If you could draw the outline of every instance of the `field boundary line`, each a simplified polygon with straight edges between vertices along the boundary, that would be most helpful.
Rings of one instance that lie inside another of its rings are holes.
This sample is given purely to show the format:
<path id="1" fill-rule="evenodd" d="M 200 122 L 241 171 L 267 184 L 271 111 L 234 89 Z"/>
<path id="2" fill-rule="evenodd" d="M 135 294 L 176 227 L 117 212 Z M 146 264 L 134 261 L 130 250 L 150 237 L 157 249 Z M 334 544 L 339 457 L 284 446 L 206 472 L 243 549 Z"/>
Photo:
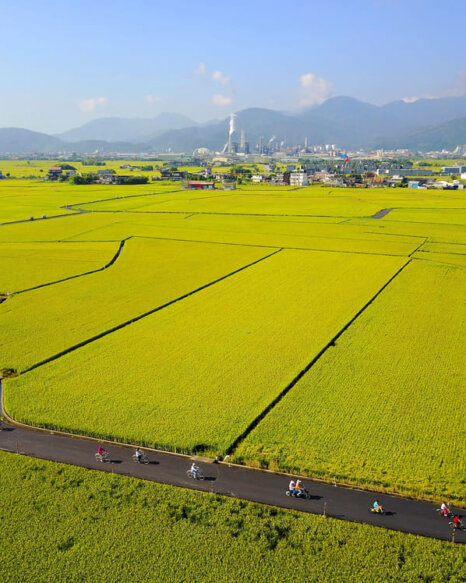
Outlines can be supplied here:
<path id="1" fill-rule="evenodd" d="M 460 269 L 466 269 L 466 265 L 462 265 L 458 263 L 452 263 L 440 260 L 440 259 L 434 257 L 428 258 L 430 257 L 413 257 L 413 260 L 417 261 L 421 261 L 433 262 L 439 265 L 443 265 L 450 266 Z M 424 253 L 428 254 L 429 252 L 420 251 L 420 253 Z"/>
<path id="2" fill-rule="evenodd" d="M 99 339 L 107 335 L 117 331 L 129 325 L 155 313 L 180 301 L 228 278 L 271 257 L 279 252 L 283 249 L 280 248 L 271 253 L 218 278 L 168 302 L 123 322 L 92 337 L 80 342 L 25 369 L 19 372 L 22 375 L 59 358 Z"/>
<path id="3" fill-rule="evenodd" d="M 337 333 L 299 373 L 294 378 L 265 408 L 232 443 L 226 450 L 226 455 L 232 455 L 237 448 L 259 424 L 275 407 L 288 393 L 307 373 L 312 367 L 326 352 L 329 348 L 335 346 L 336 342 L 344 333 L 356 320 L 377 298 L 387 287 L 414 259 L 408 257 L 406 263 L 400 268 L 388 280 L 366 303 Z"/>
<path id="4" fill-rule="evenodd" d="M 172 190 L 165 192 L 155 192 L 138 194 L 119 196 L 117 195 L 113 197 L 102 199 L 65 205 L 59 208 L 70 210 L 74 210 L 75 207 L 79 207 L 80 205 L 93 204 L 103 202 L 114 201 L 122 199 L 134 198 L 152 196 L 167 194 L 172 194 L 181 192 L 185 192 L 180 189 L 176 190 Z M 94 212 L 96 211 L 79 209 L 82 212 Z"/>
<path id="5" fill-rule="evenodd" d="M 422 238 L 428 239 L 428 236 L 420 235 L 412 235 L 396 233 L 391 233 L 385 232 L 381 233 L 380 231 L 375 232 L 373 231 L 365 231 L 365 233 L 369 234 L 382 235 L 380 234 L 398 237 L 420 238 Z"/>
<path id="6" fill-rule="evenodd" d="M 428 238 L 426 237 L 424 237 L 424 241 L 417 246 L 409 255 L 410 258 L 412 258 L 413 254 L 420 250 L 426 243 Z"/>
<path id="7" fill-rule="evenodd" d="M 419 249 L 418 251 L 419 253 L 434 254 L 452 255 L 465 256 L 466 254 L 466 253 L 461 253 L 454 251 L 441 251 L 429 250 Z"/>
<path id="8" fill-rule="evenodd" d="M 331 249 L 312 248 L 304 247 L 294 247 L 271 245 L 264 245 L 248 243 L 239 243 L 219 241 L 212 241 L 192 239 L 185 239 L 166 237 L 149 236 L 151 235 L 144 236 L 136 235 L 135 237 L 154 239 L 173 241 L 200 243 L 239 246 L 277 249 L 278 247 L 282 250 L 290 250 L 309 251 L 320 252 L 339 253 L 363 255 L 380 256 L 407 258 L 410 256 L 408 255 L 370 252 L 360 251 L 354 251 Z M 345 239 L 339 238 L 338 241 L 345 241 Z"/>
<path id="9" fill-rule="evenodd" d="M 164 210 L 152 211 L 124 210 L 126 209 L 118 210 L 87 210 L 77 209 L 87 213 L 111 213 L 134 214 L 191 214 L 213 216 L 229 216 L 274 217 L 297 217 L 308 218 L 312 217 L 328 219 L 367 219 L 372 218 L 364 216 L 346 217 L 342 215 L 327 215 L 305 214 L 291 214 L 269 213 L 255 213 L 239 212 L 235 213 L 231 212 L 210 212 L 204 211 L 182 210 L 162 211 Z M 95 204 L 91 202 L 89 203 L 81 203 L 84 204 Z M 193 199 L 197 201 L 202 199 Z M 107 199 L 110 200 L 117 200 L 115 199 Z M 101 201 L 95 201 L 96 203 Z"/>
<path id="10" fill-rule="evenodd" d="M 39 217 L 31 219 L 23 219 L 12 221 L 0 223 L 0 226 L 5 226 L 23 223 L 34 223 L 38 221 L 41 221 L 62 218 L 71 217 L 84 214 L 88 214 L 90 211 L 78 209 L 74 212 L 71 212 L 67 214 L 54 215 L 45 217 Z M 65 208 L 64 206 L 59 208 Z"/>
<path id="11" fill-rule="evenodd" d="M 20 290 L 10 293 L 9 297 L 39 289 L 45 287 L 55 285 L 67 281 L 85 276 L 103 271 L 109 268 L 116 262 L 120 255 L 127 240 L 128 240 L 132 237 L 128 237 L 128 238 L 121 241 L 119 247 L 113 257 L 108 263 L 101 267 L 97 269 L 67 277 L 59 280 L 38 285 L 33 287 Z"/>

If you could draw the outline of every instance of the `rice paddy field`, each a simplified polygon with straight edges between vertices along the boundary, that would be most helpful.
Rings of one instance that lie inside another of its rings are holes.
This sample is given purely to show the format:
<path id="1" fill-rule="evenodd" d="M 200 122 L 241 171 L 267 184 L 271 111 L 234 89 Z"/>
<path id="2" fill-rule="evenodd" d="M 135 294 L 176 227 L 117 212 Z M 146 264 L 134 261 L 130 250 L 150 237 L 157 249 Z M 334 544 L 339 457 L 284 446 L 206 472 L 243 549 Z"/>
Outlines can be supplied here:
<path id="1" fill-rule="evenodd" d="M 68 243 L 26 243 L 0 244 L 0 292 L 5 295 L 22 291 L 73 277 L 101 269 L 111 261 L 117 252 L 119 245 L 113 242 Z"/>
<path id="2" fill-rule="evenodd" d="M 377 487 L 388 487 L 400 492 L 449 496 L 464 501 L 466 482 L 466 458 L 463 454 L 465 385 L 464 296 L 466 281 L 464 266 L 446 265 L 437 258 L 436 262 L 412 261 L 392 283 L 259 425 L 240 446 L 237 455 L 252 462 L 262 459 L 264 466 Z"/>
<path id="3" fill-rule="evenodd" d="M 185 192 L 175 185 L 81 186 L 21 180 L 0 181 L 0 292 L 6 299 L 0 303 L 0 370 L 19 375 L 3 381 L 6 412 L 31 424 L 187 452 L 234 455 L 236 461 L 440 501 L 447 493 L 461 505 L 466 501 L 465 466 L 465 319 L 466 195 L 461 191 L 410 191 L 402 189 L 333 189 L 315 186 L 295 190 L 245 186 L 233 192 Z M 383 209 L 391 209 L 381 218 L 371 218 Z"/>
<path id="4" fill-rule="evenodd" d="M 9 382 L 11 390 L 6 393 L 6 408 L 19 420 L 59 429 L 69 429 L 184 452 L 205 450 L 225 454 L 228 447 L 309 362 L 337 333 L 343 321 L 347 321 L 375 295 L 380 287 L 406 263 L 406 258 L 334 254 L 297 250 L 282 250 L 228 278 L 117 331 L 71 352 Z M 37 333 L 37 348 L 27 346 L 19 333 L 16 353 L 23 342 L 22 367 L 30 363 L 30 359 L 40 346 L 50 342 L 52 318 L 45 316 L 43 334 Z M 55 411 L 56 398 L 63 404 L 59 411 Z M 70 386 L 79 386 L 79 391 L 70 391 Z M 5 343 L 5 350 L 16 350 Z M 179 424 L 186 417 L 190 423 Z M 31 311 L 26 307 L 23 318 Z"/>
<path id="5" fill-rule="evenodd" d="M 2 527 L 2 546 L 1 557 L 2 581 L 12 583 L 21 581 L 50 582 L 98 581 L 115 582 L 178 581 L 205 582 L 284 582 L 293 579 L 319 582 L 332 581 L 339 582 L 384 581 L 458 583 L 464 579 L 465 545 L 452 544 L 367 526 L 263 506 L 243 501 L 145 482 L 131 478 L 30 459 L 0 451 L 0 519 Z"/>

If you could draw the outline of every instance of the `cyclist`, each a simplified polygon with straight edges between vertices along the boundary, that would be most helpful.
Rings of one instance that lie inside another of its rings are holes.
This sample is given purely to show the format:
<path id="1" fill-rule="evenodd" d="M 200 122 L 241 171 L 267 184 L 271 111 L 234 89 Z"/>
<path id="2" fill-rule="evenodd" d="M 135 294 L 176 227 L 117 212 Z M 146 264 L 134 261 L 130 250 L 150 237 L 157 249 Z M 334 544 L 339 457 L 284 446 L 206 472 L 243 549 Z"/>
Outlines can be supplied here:
<path id="1" fill-rule="evenodd" d="M 294 480 L 291 480 L 289 484 L 288 491 L 289 489 L 290 494 L 293 494 L 296 485 Z"/>
<path id="2" fill-rule="evenodd" d="M 139 464 L 141 462 L 143 457 L 143 453 L 139 447 L 138 447 L 135 452 L 136 459 Z"/>
<path id="3" fill-rule="evenodd" d="M 298 479 L 296 482 L 295 489 L 294 487 L 293 495 L 297 497 L 301 496 L 303 493 L 303 488 L 301 484 L 301 480 Z"/>
<path id="4" fill-rule="evenodd" d="M 455 515 L 453 520 L 453 524 L 454 528 L 460 529 L 461 528 L 464 526 L 462 521 L 458 515 Z"/>
<path id="5" fill-rule="evenodd" d="M 103 447 L 103 446 L 99 444 L 98 451 L 97 453 L 101 456 L 104 457 L 104 456 L 107 452 L 106 451 Z"/>
<path id="6" fill-rule="evenodd" d="M 192 466 L 191 467 L 191 471 L 193 475 L 194 478 L 197 478 L 201 473 L 201 471 L 199 467 L 193 462 Z"/>
<path id="7" fill-rule="evenodd" d="M 373 504 L 372 511 L 375 512 L 382 512 L 382 506 L 377 502 L 379 501 L 375 501 Z"/>
<path id="8" fill-rule="evenodd" d="M 448 517 L 451 511 L 450 510 L 448 506 L 443 502 L 441 505 L 440 509 L 443 516 Z"/>

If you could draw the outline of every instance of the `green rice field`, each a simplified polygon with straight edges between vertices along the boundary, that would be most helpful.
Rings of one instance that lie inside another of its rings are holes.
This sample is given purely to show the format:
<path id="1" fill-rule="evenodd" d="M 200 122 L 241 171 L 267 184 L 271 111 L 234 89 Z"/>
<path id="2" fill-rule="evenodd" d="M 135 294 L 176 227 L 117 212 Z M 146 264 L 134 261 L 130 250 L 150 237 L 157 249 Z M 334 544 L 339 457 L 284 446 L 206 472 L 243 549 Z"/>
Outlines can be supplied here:
<path id="1" fill-rule="evenodd" d="M 0 290 L 0 369 L 7 378 L 3 384 L 6 411 L 17 419 L 35 425 L 207 455 L 231 453 L 237 461 L 436 500 L 448 493 L 462 505 L 466 499 L 464 476 L 466 414 L 464 353 L 466 238 L 464 191 L 410 191 L 403 189 L 341 189 L 313 186 L 297 190 L 245 185 L 236 191 L 188 192 L 173 184 L 122 186 L 54 184 L 36 180 L 2 180 L 0 188 Z M 381 219 L 370 218 L 383 209 L 392 209 Z M 188 414 L 194 422 L 182 423 Z"/>
<path id="2" fill-rule="evenodd" d="M 291 575 L 301 581 L 327 582 L 394 581 L 410 582 L 427 581 L 458 583 L 464 578 L 465 547 L 368 526 L 268 507 L 233 499 L 160 485 L 120 476 L 31 459 L 0 452 L 0 520 L 2 527 L 2 580 L 6 582 L 31 581 L 47 583 L 51 581 L 132 581 L 253 582 L 288 581 Z"/>

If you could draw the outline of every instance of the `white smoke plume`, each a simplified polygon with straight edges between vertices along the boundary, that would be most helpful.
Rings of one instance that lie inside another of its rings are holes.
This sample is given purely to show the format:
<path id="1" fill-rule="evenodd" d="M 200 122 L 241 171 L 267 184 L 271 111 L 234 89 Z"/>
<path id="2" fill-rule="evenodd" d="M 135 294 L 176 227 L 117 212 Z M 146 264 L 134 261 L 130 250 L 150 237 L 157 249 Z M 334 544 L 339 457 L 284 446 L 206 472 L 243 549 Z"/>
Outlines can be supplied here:
<path id="1" fill-rule="evenodd" d="M 235 118 L 238 117 L 234 114 L 232 113 L 230 114 L 229 131 L 229 137 L 230 135 L 231 137 L 235 130 Z"/>

